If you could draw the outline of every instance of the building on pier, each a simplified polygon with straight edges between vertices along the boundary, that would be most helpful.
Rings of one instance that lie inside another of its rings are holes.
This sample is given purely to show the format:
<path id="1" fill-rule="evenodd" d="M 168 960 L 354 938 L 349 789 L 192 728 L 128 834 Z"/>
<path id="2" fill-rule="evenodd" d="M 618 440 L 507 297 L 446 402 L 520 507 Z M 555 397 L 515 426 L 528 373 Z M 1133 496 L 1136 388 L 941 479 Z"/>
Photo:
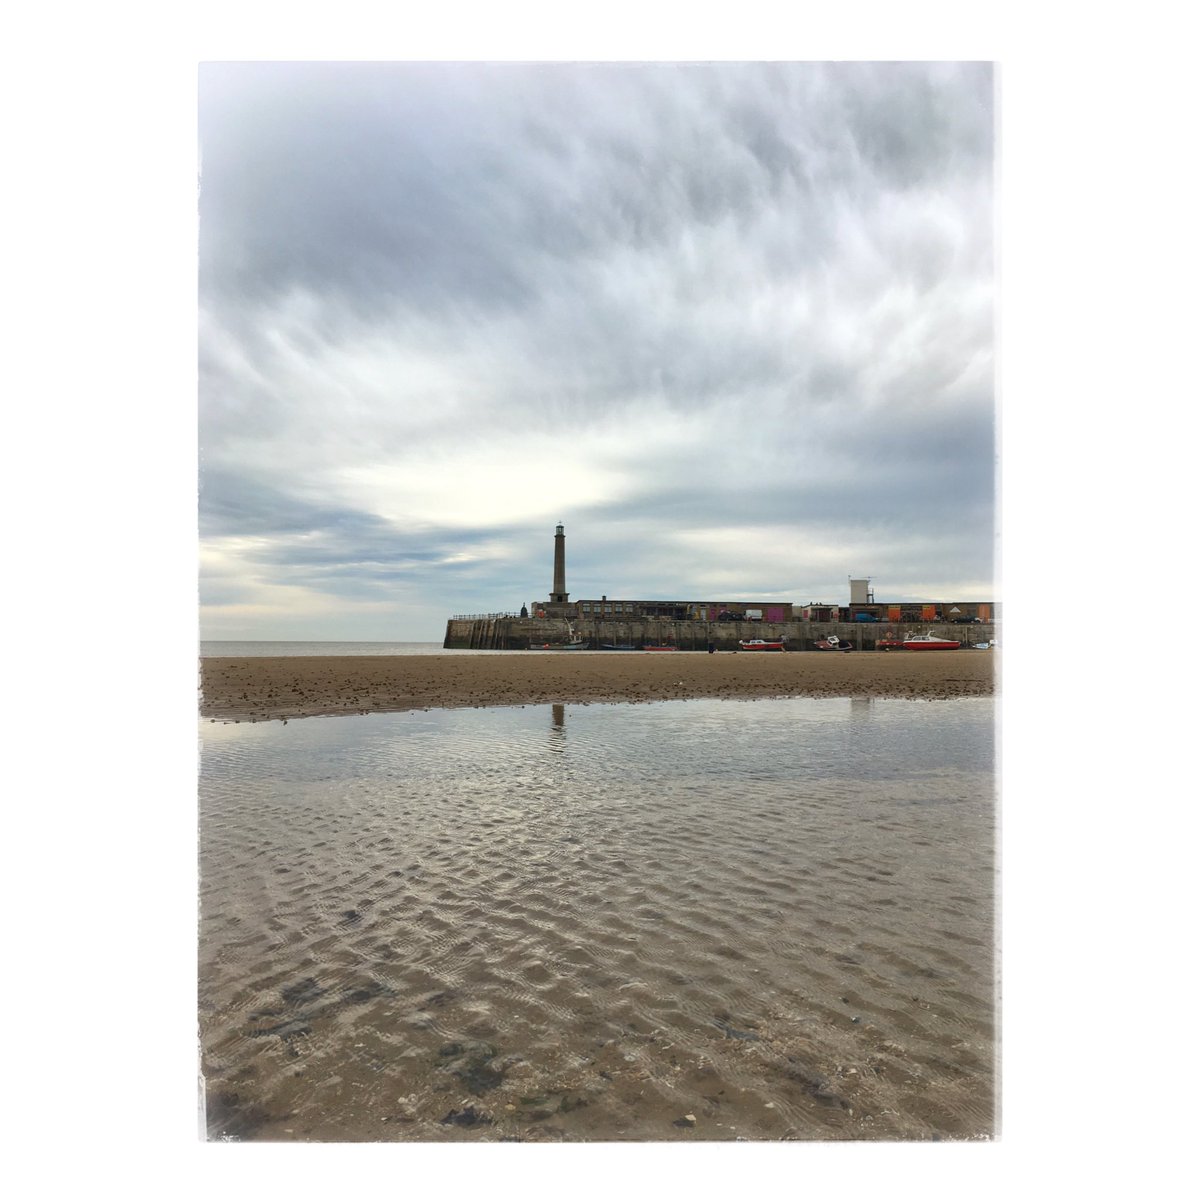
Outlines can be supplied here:
<path id="1" fill-rule="evenodd" d="M 529 605 L 530 616 L 576 620 L 614 620 L 655 619 L 676 621 L 785 623 L 795 620 L 817 622 L 912 623 L 917 622 L 990 623 L 999 616 L 994 601 L 960 601 L 877 602 L 870 578 L 849 578 L 849 603 L 844 605 L 813 602 L 801 605 L 776 599 L 758 600 L 682 600 L 597 598 L 570 601 L 565 582 L 565 528 L 560 522 L 554 530 L 553 586 L 547 600 Z"/>

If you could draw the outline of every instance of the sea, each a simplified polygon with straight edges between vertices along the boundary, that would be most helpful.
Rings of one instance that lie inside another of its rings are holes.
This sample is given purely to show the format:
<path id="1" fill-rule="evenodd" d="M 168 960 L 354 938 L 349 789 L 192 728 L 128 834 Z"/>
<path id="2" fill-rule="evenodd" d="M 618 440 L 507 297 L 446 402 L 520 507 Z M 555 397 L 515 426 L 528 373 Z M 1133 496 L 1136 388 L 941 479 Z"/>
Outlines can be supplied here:
<path id="1" fill-rule="evenodd" d="M 207 1137 L 214 1140 L 301 1142 L 983 1141 L 997 1136 L 995 701 L 795 698 L 435 710 L 267 722 L 201 722 L 199 1012 Z M 204 653 L 443 653 L 435 643 L 211 643 Z"/>
<path id="2" fill-rule="evenodd" d="M 411 642 L 332 641 L 328 642 L 287 640 L 269 641 L 203 640 L 200 644 L 200 657 L 217 657 L 328 656 L 364 656 L 434 654 L 457 655 L 479 653 L 479 651 L 447 650 L 438 642 Z"/>

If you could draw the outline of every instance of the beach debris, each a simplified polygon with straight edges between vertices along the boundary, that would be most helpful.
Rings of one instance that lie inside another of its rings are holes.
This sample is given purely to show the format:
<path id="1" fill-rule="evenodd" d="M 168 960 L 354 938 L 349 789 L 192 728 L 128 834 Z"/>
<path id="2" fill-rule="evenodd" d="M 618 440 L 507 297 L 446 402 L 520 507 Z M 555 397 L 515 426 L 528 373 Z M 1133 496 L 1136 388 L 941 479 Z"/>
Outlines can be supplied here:
<path id="1" fill-rule="evenodd" d="M 680 1118 L 676 1119 L 673 1123 L 676 1127 L 684 1128 L 688 1129 L 695 1128 L 697 1122 L 695 1115 L 689 1113 Z"/>
<path id="2" fill-rule="evenodd" d="M 486 1042 L 461 1043 L 453 1042 L 443 1045 L 439 1050 L 439 1057 L 451 1060 L 450 1071 L 463 1082 L 472 1095 L 478 1096 L 497 1087 L 504 1081 L 506 1067 L 497 1068 L 492 1064 L 497 1054 L 497 1048 Z"/>
<path id="3" fill-rule="evenodd" d="M 451 1110 L 439 1123 L 445 1125 L 454 1125 L 468 1128 L 480 1125 L 490 1125 L 494 1123 L 492 1118 L 486 1114 L 478 1112 L 473 1106 L 468 1105 L 462 1110 Z"/>
<path id="4" fill-rule="evenodd" d="M 534 1121 L 546 1120 L 555 1114 L 558 1107 L 553 1097 L 541 1094 L 535 1094 L 521 1097 L 518 1102 L 523 1110 L 520 1115 L 529 1120 Z"/>

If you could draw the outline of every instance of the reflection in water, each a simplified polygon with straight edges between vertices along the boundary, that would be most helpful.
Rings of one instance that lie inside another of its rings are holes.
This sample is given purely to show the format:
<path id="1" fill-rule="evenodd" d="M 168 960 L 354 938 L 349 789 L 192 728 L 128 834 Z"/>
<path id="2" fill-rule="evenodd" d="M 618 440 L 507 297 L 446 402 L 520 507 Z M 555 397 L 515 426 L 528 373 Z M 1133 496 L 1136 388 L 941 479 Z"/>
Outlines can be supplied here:
<path id="1" fill-rule="evenodd" d="M 875 701 L 870 697 L 850 697 L 850 714 L 852 719 L 861 720 L 869 718 L 872 714 L 872 707 Z"/>
<path id="2" fill-rule="evenodd" d="M 552 723 L 551 730 L 550 749 L 555 752 L 562 753 L 565 743 L 565 713 L 563 704 L 559 703 L 551 705 L 551 715 Z"/>

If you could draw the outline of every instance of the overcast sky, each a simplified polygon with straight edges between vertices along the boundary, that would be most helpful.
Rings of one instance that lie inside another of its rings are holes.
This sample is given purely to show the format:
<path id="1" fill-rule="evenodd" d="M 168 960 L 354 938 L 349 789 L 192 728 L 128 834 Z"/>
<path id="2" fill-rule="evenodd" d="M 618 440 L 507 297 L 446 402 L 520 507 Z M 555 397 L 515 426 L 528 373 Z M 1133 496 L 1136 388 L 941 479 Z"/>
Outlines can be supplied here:
<path id="1" fill-rule="evenodd" d="M 989 64 L 514 65 L 510 64 L 209 64 L 200 68 L 200 497 L 203 637 L 440 640 L 450 614 L 514 610 L 551 592 L 554 525 L 567 527 L 567 587 L 572 598 L 848 600 L 848 577 L 871 576 L 877 599 L 991 599 L 994 591 L 993 74 Z"/>

